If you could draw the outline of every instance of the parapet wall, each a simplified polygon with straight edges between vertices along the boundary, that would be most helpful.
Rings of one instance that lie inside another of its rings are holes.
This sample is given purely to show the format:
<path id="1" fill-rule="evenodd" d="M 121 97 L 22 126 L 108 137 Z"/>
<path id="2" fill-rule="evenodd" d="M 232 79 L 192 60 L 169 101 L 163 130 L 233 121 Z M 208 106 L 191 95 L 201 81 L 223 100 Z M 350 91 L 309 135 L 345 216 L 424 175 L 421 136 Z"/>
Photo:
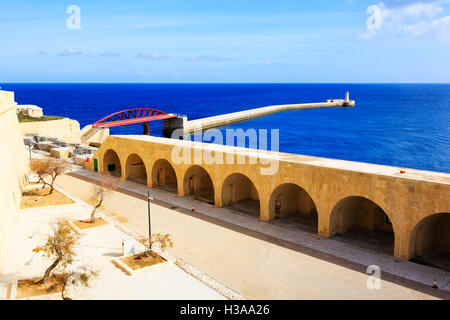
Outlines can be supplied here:
<path id="1" fill-rule="evenodd" d="M 15 108 L 17 104 L 14 100 L 14 92 L 0 91 L 0 126 L 1 130 L 0 141 L 0 278 L 1 278 L 6 259 L 7 249 L 11 233 L 13 232 L 22 197 L 22 192 L 25 181 L 24 178 L 25 174 L 28 170 L 28 163 L 20 130 Z"/>

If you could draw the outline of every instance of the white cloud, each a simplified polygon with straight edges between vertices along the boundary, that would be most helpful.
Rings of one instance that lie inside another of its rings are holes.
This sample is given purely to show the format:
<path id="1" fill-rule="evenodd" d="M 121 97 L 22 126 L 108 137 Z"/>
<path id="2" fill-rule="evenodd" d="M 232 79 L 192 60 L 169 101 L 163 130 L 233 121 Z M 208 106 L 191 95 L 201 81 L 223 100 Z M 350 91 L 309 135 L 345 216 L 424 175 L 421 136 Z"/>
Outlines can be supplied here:
<path id="1" fill-rule="evenodd" d="M 422 21 L 416 24 L 408 25 L 404 27 L 404 32 L 413 36 L 419 37 L 426 35 L 430 33 L 434 33 L 434 36 L 439 40 L 443 42 L 450 42 L 450 16 L 446 16 L 441 18 L 435 19 L 431 21 Z"/>
<path id="2" fill-rule="evenodd" d="M 383 0 L 384 4 L 389 7 L 402 7 L 409 6 L 414 4 L 418 4 L 437 3 L 441 3 L 450 2 L 447 0 Z"/>
<path id="3" fill-rule="evenodd" d="M 195 54 L 189 58 L 186 59 L 186 61 L 195 61 L 195 60 L 199 61 L 218 62 L 218 63 L 229 62 L 234 61 L 235 59 L 228 57 L 221 56 L 217 55 L 203 55 Z"/>
<path id="4" fill-rule="evenodd" d="M 165 59 L 170 58 L 170 56 L 166 54 L 160 53 L 146 54 L 142 54 L 140 53 L 136 55 L 135 54 L 135 58 L 143 59 L 156 60 L 161 59 Z"/>
<path id="5" fill-rule="evenodd" d="M 424 37 L 446 42 L 450 40 L 449 26 L 450 16 L 445 14 L 443 5 L 450 2 L 450 0 L 409 1 L 405 0 L 391 0 L 369 6 L 366 11 L 369 16 L 366 22 L 366 30 L 358 35 L 358 39 L 366 40 L 371 39 L 378 34 L 387 33 L 397 35 L 406 35 L 414 37 Z"/>
<path id="6" fill-rule="evenodd" d="M 68 56 L 80 55 L 84 54 L 80 51 L 76 50 L 72 48 L 68 48 L 66 49 L 62 52 L 57 55 L 62 56 Z"/>

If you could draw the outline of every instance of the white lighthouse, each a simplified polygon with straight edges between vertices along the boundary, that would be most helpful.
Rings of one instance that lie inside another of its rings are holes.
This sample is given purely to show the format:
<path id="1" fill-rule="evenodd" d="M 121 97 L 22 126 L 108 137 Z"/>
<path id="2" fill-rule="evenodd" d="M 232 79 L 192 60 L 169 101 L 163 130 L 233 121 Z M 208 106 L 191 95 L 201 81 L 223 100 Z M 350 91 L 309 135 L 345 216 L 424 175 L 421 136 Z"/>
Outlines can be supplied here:
<path id="1" fill-rule="evenodd" d="M 349 95 L 349 91 L 347 90 L 345 94 L 345 98 L 343 104 L 344 107 L 353 107 L 355 105 L 355 101 L 351 100 L 350 101 Z"/>

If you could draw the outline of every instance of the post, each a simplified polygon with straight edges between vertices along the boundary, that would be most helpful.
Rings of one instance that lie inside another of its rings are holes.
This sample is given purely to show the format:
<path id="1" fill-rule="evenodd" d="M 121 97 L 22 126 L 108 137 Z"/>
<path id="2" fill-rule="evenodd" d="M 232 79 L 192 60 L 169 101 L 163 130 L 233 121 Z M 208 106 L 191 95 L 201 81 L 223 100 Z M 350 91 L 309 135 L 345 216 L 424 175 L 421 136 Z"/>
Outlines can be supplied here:
<path id="1" fill-rule="evenodd" d="M 150 135 L 150 130 L 149 123 L 147 122 L 143 124 L 143 135 Z"/>
<path id="2" fill-rule="evenodd" d="M 32 158 L 32 154 L 31 150 L 34 145 L 31 141 L 30 141 L 28 145 L 29 147 L 29 160 L 33 159 Z"/>
<path id="3" fill-rule="evenodd" d="M 150 206 L 150 201 L 154 199 L 150 197 L 150 193 L 148 189 L 147 191 L 147 195 L 148 211 L 148 219 L 149 237 L 149 252 L 151 249 L 151 223 Z"/>

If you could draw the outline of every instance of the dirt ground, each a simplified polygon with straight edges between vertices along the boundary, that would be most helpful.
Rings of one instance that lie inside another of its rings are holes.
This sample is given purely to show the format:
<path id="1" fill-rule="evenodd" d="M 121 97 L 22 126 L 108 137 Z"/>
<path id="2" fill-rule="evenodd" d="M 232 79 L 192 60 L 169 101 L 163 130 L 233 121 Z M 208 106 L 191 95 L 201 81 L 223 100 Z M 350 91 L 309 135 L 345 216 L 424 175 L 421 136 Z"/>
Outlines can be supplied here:
<path id="1" fill-rule="evenodd" d="M 146 267 L 160 263 L 167 261 L 155 252 L 151 252 L 148 256 L 144 256 L 141 254 L 136 254 L 132 256 L 121 258 L 121 260 L 134 270 L 140 269 Z"/>
<path id="2" fill-rule="evenodd" d="M 102 218 L 101 217 L 97 217 L 95 223 L 91 223 L 90 220 L 90 219 L 85 220 L 73 221 L 72 223 L 77 227 L 80 229 L 86 229 L 100 226 L 108 224 L 108 222 Z"/>
<path id="3" fill-rule="evenodd" d="M 49 194 L 50 188 L 46 187 L 38 190 L 43 184 L 30 184 L 26 191 L 23 194 L 21 205 L 21 209 L 37 207 L 52 206 L 57 205 L 70 204 L 75 202 L 56 190 L 53 190 L 52 194 Z"/>
<path id="4" fill-rule="evenodd" d="M 42 279 L 38 277 L 29 279 L 21 280 L 18 281 L 16 299 L 26 298 L 34 296 L 47 295 L 47 294 L 61 292 L 62 290 L 62 285 L 60 281 L 56 276 L 53 275 L 48 278 L 48 280 L 42 284 L 35 283 Z"/>

